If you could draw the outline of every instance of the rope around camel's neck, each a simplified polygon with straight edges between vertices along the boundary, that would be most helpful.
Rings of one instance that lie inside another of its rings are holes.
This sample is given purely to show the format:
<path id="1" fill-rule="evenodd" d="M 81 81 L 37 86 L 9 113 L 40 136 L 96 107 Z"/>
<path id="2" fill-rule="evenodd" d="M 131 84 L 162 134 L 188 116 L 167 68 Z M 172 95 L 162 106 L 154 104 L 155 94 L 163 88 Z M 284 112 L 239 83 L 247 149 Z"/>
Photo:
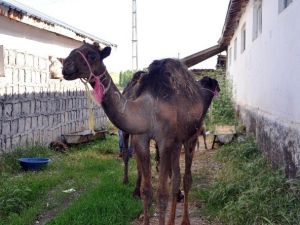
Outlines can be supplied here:
<path id="1" fill-rule="evenodd" d="M 89 114 L 88 122 L 89 128 L 94 135 L 95 133 L 94 129 L 95 125 L 95 120 L 93 110 L 93 102 L 100 107 L 104 96 L 110 87 L 111 83 L 111 78 L 106 88 L 104 86 L 101 80 L 102 77 L 106 78 L 106 76 L 105 76 L 107 72 L 106 67 L 104 70 L 100 75 L 96 75 L 94 74 L 88 61 L 82 52 L 78 50 L 77 52 L 80 54 L 86 63 L 89 69 L 90 73 L 90 75 L 88 79 L 81 78 L 81 80 L 85 87 L 85 94 L 87 98 L 87 103 Z M 94 82 L 93 90 L 91 92 L 88 85 L 90 82 Z"/>

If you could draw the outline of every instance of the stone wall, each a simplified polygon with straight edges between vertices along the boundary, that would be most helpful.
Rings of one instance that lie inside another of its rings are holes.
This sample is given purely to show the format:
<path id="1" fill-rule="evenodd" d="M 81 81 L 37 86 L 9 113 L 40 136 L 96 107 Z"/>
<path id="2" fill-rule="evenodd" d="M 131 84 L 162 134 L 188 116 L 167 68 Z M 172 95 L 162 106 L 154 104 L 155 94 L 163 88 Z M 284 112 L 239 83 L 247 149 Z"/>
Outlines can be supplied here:
<path id="1" fill-rule="evenodd" d="M 290 123 L 281 119 L 265 113 L 253 108 L 239 105 L 237 107 L 238 114 L 243 123 L 246 127 L 248 133 L 252 133 L 255 135 L 258 146 L 267 157 L 272 165 L 277 168 L 283 168 L 287 177 L 300 177 L 300 129 L 299 125 Z"/>
<path id="2" fill-rule="evenodd" d="M 88 129 L 88 113 L 87 100 L 85 96 L 83 84 L 79 81 L 62 81 L 58 79 L 50 79 L 49 70 L 49 59 L 44 57 L 34 55 L 12 49 L 4 49 L 4 76 L 0 78 L 0 149 L 5 152 L 12 150 L 19 146 L 33 145 L 38 144 L 47 145 L 52 141 L 58 139 L 64 134 L 80 131 Z M 100 129 L 106 127 L 107 119 L 101 107 L 93 106 L 95 117 L 95 128 Z"/>

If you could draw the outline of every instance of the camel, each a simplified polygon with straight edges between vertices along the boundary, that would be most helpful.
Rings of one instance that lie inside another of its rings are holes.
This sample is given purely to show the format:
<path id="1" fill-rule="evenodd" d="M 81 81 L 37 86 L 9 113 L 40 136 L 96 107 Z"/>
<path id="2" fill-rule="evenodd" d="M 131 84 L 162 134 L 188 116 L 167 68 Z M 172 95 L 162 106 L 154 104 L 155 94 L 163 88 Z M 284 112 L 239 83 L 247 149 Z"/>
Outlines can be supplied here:
<path id="1" fill-rule="evenodd" d="M 204 117 L 214 97 L 220 92 L 220 88 L 217 80 L 214 79 L 207 76 L 204 76 L 202 79 L 197 81 L 199 87 L 199 91 L 206 90 L 206 92 L 204 95 L 205 100 L 204 111 Z M 143 71 L 139 71 L 134 74 L 132 80 L 128 83 L 123 92 L 123 95 L 133 100 L 137 97 L 136 92 L 138 89 L 141 80 L 143 76 L 147 73 Z M 139 170 L 135 188 L 133 194 L 133 196 L 140 198 L 141 173 Z M 207 149 L 206 140 L 205 128 L 203 125 L 197 132 L 197 136 L 203 136 L 204 141 L 205 149 Z M 124 181 L 126 176 L 128 182 L 128 161 L 129 157 L 126 157 L 127 160 L 124 160 L 125 167 L 124 172 Z M 127 151 L 125 155 L 129 154 L 128 153 L 129 137 L 129 133 L 124 135 L 126 149 Z M 155 144 L 156 152 L 155 159 L 159 165 L 160 158 L 158 148 Z M 179 202 L 184 198 L 180 190 L 177 193 L 177 201 Z M 199 141 L 197 137 L 197 148 L 195 149 L 199 149 Z M 158 166 L 157 167 L 157 171 L 159 171 Z M 195 137 L 190 137 L 193 138 Z"/>
<path id="2" fill-rule="evenodd" d="M 141 190 L 143 202 L 144 214 L 144 225 L 149 225 L 150 211 L 152 196 L 151 171 L 149 144 L 151 139 L 155 140 L 158 146 L 160 155 L 159 176 L 157 195 L 157 202 L 159 214 L 159 224 L 164 225 L 169 196 L 168 189 L 168 179 L 169 171 L 172 171 L 171 206 L 171 211 L 168 221 L 168 225 L 174 225 L 175 217 L 177 192 L 179 188 L 181 179 L 180 175 L 179 160 L 181 145 L 185 146 L 186 152 L 185 157 L 186 161 L 184 177 L 183 181 L 184 185 L 184 209 L 182 225 L 190 225 L 188 209 L 189 193 L 192 181 L 191 168 L 193 153 L 197 138 L 190 139 L 196 136 L 199 128 L 201 127 L 205 110 L 204 106 L 206 102 L 205 98 L 206 90 L 199 91 L 197 83 L 185 65 L 178 60 L 174 59 L 169 59 L 156 60 L 151 63 L 148 69 L 148 73 L 144 76 L 137 92 L 138 97 L 134 100 L 128 100 L 120 93 L 107 71 L 103 60 L 110 55 L 111 47 L 106 47 L 100 50 L 99 45 L 85 43 L 80 47 L 73 50 L 65 60 L 63 66 L 63 75 L 65 80 L 73 80 L 79 78 L 87 80 L 90 83 L 94 90 L 98 90 L 102 107 L 104 111 L 113 124 L 120 129 L 132 135 L 132 142 L 135 152 L 137 161 L 137 165 L 142 174 L 142 183 Z"/>

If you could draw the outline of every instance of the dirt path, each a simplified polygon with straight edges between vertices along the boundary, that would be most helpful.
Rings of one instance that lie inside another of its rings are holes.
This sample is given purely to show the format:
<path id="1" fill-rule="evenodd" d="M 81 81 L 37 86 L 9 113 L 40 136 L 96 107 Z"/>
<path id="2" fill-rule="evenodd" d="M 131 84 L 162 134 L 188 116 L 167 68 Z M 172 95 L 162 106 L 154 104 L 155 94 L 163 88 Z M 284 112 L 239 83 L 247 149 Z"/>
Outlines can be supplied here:
<path id="1" fill-rule="evenodd" d="M 221 166 L 212 159 L 218 149 L 210 150 L 205 150 L 203 143 L 203 139 L 199 137 L 200 143 L 199 149 L 195 151 L 193 163 L 192 167 L 192 171 L 193 177 L 196 177 L 193 182 L 193 189 L 198 188 L 209 185 L 212 181 L 216 172 Z M 220 225 L 216 222 L 210 222 L 202 215 L 201 210 L 202 206 L 200 202 L 196 202 L 193 198 L 190 201 L 189 212 L 190 210 L 190 221 L 191 225 Z M 183 210 L 183 203 L 178 203 L 176 213 L 175 225 L 180 225 L 182 220 Z M 158 225 L 158 214 L 156 210 L 150 220 L 151 225 Z M 183 175 L 184 163 L 184 155 L 182 152 L 180 160 L 181 168 L 181 172 Z M 132 225 L 142 225 L 142 214 L 139 219 L 133 221 Z M 212 143 L 212 137 L 208 137 L 207 142 L 208 148 L 210 148 Z M 154 177 L 154 182 L 157 182 L 157 177 Z M 168 208 L 166 218 L 168 218 L 169 212 Z M 154 204 L 152 208 L 157 208 Z M 171 205 L 169 201 L 169 206 Z"/>

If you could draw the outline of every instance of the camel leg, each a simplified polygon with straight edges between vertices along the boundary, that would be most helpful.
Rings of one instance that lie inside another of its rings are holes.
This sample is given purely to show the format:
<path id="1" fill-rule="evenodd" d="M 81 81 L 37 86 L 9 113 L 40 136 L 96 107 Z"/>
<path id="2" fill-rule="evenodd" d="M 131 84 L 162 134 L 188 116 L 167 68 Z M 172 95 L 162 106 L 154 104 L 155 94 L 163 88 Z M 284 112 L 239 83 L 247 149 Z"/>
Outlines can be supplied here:
<path id="1" fill-rule="evenodd" d="M 202 135 L 203 137 L 205 147 L 206 151 L 208 149 L 207 146 L 206 141 L 206 137 L 205 130 L 204 130 Z"/>
<path id="2" fill-rule="evenodd" d="M 141 193 L 140 193 L 142 178 L 142 169 L 139 161 L 137 160 L 136 159 L 137 165 L 137 177 L 136 184 L 133 194 L 133 196 L 137 198 L 141 198 Z"/>
<path id="3" fill-rule="evenodd" d="M 168 225 L 173 225 L 175 224 L 176 206 L 178 198 L 178 194 L 179 192 L 181 193 L 180 189 L 179 191 L 181 178 L 180 171 L 179 160 L 180 156 L 181 146 L 177 146 L 177 152 L 174 147 L 174 152 L 172 153 L 171 162 L 171 166 L 172 168 L 170 176 L 172 177 L 172 196 L 171 209 L 169 218 Z"/>
<path id="4" fill-rule="evenodd" d="M 123 131 L 124 148 L 122 153 L 122 157 L 124 164 L 124 173 L 123 182 L 124 184 L 128 184 L 128 170 L 129 154 L 129 134 L 124 132 Z"/>
<path id="5" fill-rule="evenodd" d="M 191 169 L 194 151 L 195 146 L 197 141 L 197 136 L 195 136 L 190 138 L 187 143 L 184 144 L 185 148 L 185 170 L 183 182 L 184 188 L 184 212 L 183 216 L 182 225 L 190 225 L 189 216 L 188 202 L 189 200 L 189 192 L 191 188 L 192 182 L 192 178 Z"/>
<path id="6" fill-rule="evenodd" d="M 159 225 L 165 225 L 165 216 L 168 204 L 169 193 L 168 192 L 168 179 L 171 173 L 171 156 L 176 152 L 172 152 L 174 149 L 171 143 L 165 143 L 166 137 L 163 142 L 164 143 L 158 143 L 159 151 L 160 155 L 159 172 L 159 177 L 157 195 L 157 203 L 159 214 Z"/>
<path id="7" fill-rule="evenodd" d="M 147 136 L 143 135 L 133 135 L 132 138 L 133 144 L 135 151 L 137 162 L 138 166 L 139 165 L 142 176 L 141 194 L 142 200 L 143 198 L 144 212 L 144 225 L 149 225 L 150 219 L 150 210 L 152 198 L 152 194 L 151 175 L 150 154 L 149 145 L 149 139 Z"/>

